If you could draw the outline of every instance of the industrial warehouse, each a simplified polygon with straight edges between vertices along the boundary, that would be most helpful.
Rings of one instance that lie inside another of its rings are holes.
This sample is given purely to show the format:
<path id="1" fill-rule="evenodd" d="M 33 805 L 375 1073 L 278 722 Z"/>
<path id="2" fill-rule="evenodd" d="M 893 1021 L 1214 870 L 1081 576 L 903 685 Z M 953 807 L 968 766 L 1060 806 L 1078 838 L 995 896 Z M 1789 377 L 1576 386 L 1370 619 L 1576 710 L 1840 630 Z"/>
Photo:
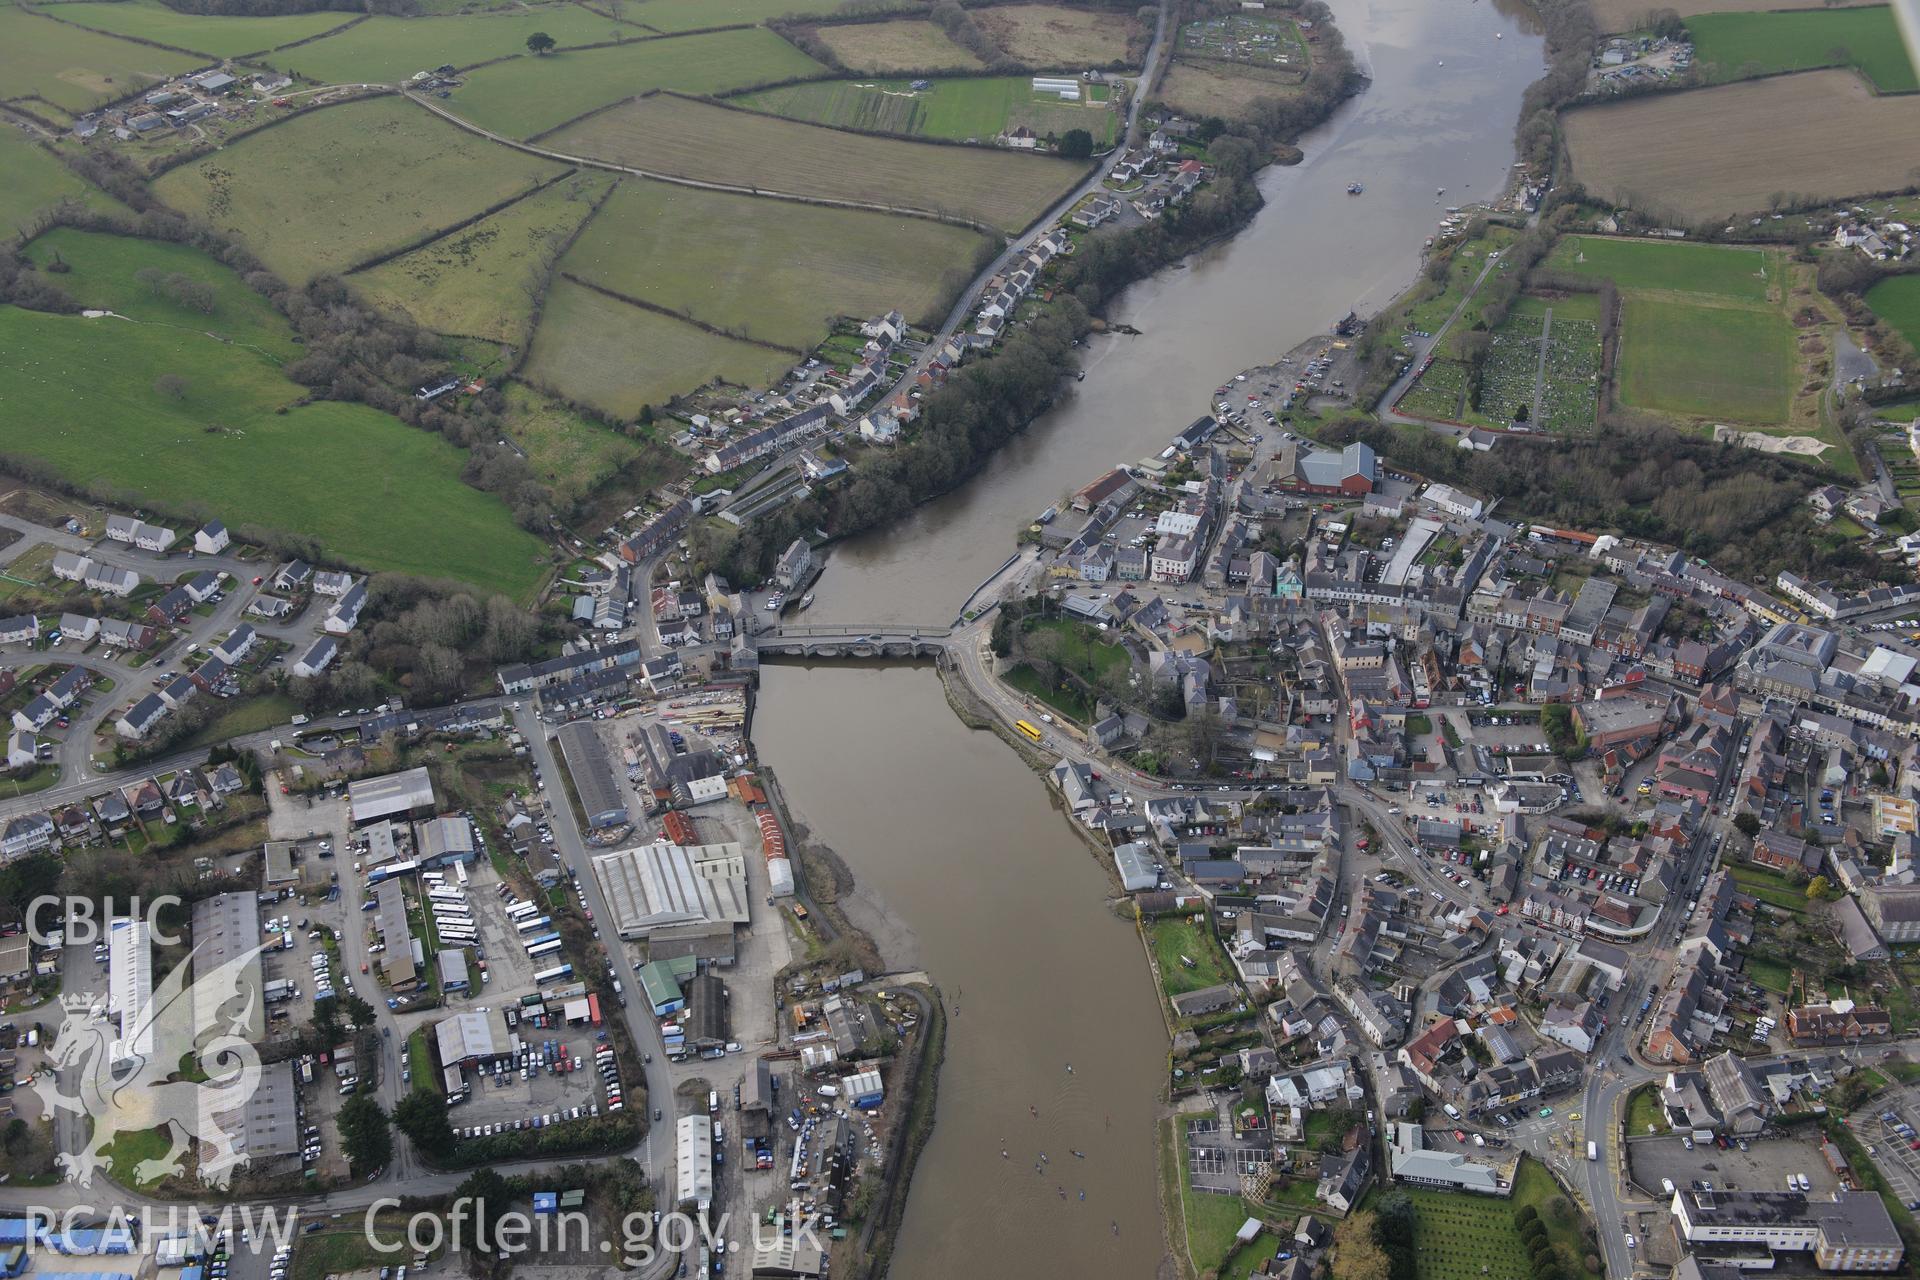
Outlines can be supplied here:
<path id="1" fill-rule="evenodd" d="M 662 842 L 595 856 L 592 866 L 614 917 L 613 924 L 621 938 L 632 940 L 646 938 L 656 927 L 700 923 L 747 924 L 750 914 L 744 856 L 741 846 L 735 843 L 684 846 Z"/>
<path id="2" fill-rule="evenodd" d="M 591 721 L 576 721 L 564 725 L 555 736 L 590 829 L 601 830 L 624 826 L 630 819 L 606 747 Z"/>

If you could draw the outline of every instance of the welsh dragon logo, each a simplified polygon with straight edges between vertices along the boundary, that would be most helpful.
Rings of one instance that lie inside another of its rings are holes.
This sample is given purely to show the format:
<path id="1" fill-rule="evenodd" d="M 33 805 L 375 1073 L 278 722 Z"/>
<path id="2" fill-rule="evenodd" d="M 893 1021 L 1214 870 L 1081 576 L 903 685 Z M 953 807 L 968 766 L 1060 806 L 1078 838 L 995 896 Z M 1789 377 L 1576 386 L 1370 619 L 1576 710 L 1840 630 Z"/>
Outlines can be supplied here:
<path id="1" fill-rule="evenodd" d="M 93 996 L 62 997 L 63 1018 L 45 1071 L 32 1083 L 51 1119 L 63 1112 L 90 1123 L 90 1135 L 56 1158 L 67 1179 L 85 1187 L 111 1162 L 106 1153 L 119 1136 L 166 1127 L 170 1145 L 163 1157 L 140 1162 L 132 1172 L 141 1183 L 183 1172 L 183 1158 L 196 1141 L 208 1148 L 198 1166 L 198 1176 L 207 1187 L 226 1188 L 234 1170 L 249 1158 L 239 1145 L 243 1109 L 260 1084 L 260 1056 L 243 1034 L 261 993 L 242 978 L 258 947 L 187 981 L 197 950 L 162 979 L 143 1007 L 99 1017 Z M 204 1082 L 176 1078 L 203 1073 Z"/>

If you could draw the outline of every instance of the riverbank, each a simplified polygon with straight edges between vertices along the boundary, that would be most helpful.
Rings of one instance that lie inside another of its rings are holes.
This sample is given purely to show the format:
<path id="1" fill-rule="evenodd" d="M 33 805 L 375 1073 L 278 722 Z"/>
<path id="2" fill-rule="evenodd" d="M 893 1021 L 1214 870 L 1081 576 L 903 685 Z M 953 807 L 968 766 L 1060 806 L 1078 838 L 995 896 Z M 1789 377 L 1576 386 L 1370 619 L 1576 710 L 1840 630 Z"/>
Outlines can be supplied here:
<path id="1" fill-rule="evenodd" d="M 1273 120 L 1235 120 L 1203 147 L 1209 179 L 1185 199 L 1138 226 L 1088 233 L 1060 263 L 1042 302 L 1027 304 L 1010 318 L 1001 341 L 987 354 L 959 367 L 943 387 L 925 397 L 912 436 L 889 452 L 862 460 L 852 481 L 814 501 L 801 501 L 759 518 L 768 528 L 755 539 L 755 563 L 725 562 L 734 580 L 756 579 L 772 569 L 770 558 L 797 536 L 811 539 L 824 528 L 829 546 L 884 528 L 965 487 L 984 472 L 1004 448 L 1062 402 L 1062 394 L 1087 376 L 1085 341 L 1095 333 L 1140 333 L 1106 312 L 1125 290 L 1171 267 L 1230 242 L 1252 224 L 1265 205 L 1258 179 L 1267 168 L 1298 166 L 1296 141 L 1322 124 L 1366 85 L 1335 26 L 1326 26 L 1313 80 Z"/>
<path id="2" fill-rule="evenodd" d="M 1147 967 L 1139 932 L 1111 909 L 1112 858 L 1022 780 L 1053 765 L 1000 727 L 991 740 L 967 730 L 994 721 L 951 673 L 887 666 L 797 671 L 772 663 L 762 675 L 776 711 L 754 740 L 828 829 L 823 831 L 891 926 L 911 933 L 923 963 L 953 995 L 935 1129 L 911 1174 L 920 1209 L 907 1211 L 896 1252 L 903 1274 L 938 1274 L 964 1256 L 977 1267 L 1034 1275 L 1049 1264 L 1141 1278 L 1163 1271 L 1168 1250 L 1143 1243 L 1136 1224 L 1160 1219 L 1152 1118 L 1164 1107 L 1166 1027 Z M 953 616 L 957 603 L 1005 566 L 1008 532 L 1114 463 L 1156 452 L 1230 369 L 1273 365 L 1275 351 L 1303 353 L 1343 314 L 1382 306 L 1416 277 L 1436 187 L 1496 188 L 1513 158 L 1508 126 L 1541 62 L 1522 7 L 1436 9 L 1413 3 L 1345 7 L 1336 15 L 1375 40 L 1371 85 L 1304 143 L 1305 163 L 1247 169 L 1245 205 L 1165 256 L 1114 255 L 1088 316 L 1109 321 L 1048 372 L 1048 394 L 961 474 L 946 473 L 939 499 L 917 500 L 864 536 L 839 536 L 810 620 L 917 623 Z M 1035 1150 L 1092 1149 L 1107 1146 L 1088 1177 L 1088 1211 L 1034 1171 Z M 1058 836 L 1063 820 L 1102 873 L 1096 890 Z M 1065 370 L 1088 374 L 1063 397 Z M 1363 178 L 1367 194 L 1350 198 L 1346 184 Z M 1097 1042 L 1102 1080 L 1088 1076 Z M 1094 1086 L 1098 1104 L 1074 1096 Z M 1000 1134 L 1016 1158 L 1001 1158 Z"/>
<path id="3" fill-rule="evenodd" d="M 876 1192 L 861 1223 L 859 1243 L 844 1274 L 854 1280 L 876 1280 L 887 1273 L 894 1242 L 905 1214 L 914 1166 L 931 1135 L 936 1114 L 940 1068 L 946 1052 L 947 1014 L 939 988 L 930 981 L 889 984 L 888 989 L 913 999 L 920 1015 L 916 1033 L 905 1038 L 889 1072 L 896 1115 Z M 791 839 L 797 900 L 807 905 L 812 926 L 832 944 L 846 948 L 867 973 L 890 974 L 917 967 L 917 945 L 911 934 L 862 890 L 853 872 L 830 847 L 814 839 L 810 830 L 788 808 L 777 777 L 764 767 L 759 776 L 771 802 L 781 815 Z"/>

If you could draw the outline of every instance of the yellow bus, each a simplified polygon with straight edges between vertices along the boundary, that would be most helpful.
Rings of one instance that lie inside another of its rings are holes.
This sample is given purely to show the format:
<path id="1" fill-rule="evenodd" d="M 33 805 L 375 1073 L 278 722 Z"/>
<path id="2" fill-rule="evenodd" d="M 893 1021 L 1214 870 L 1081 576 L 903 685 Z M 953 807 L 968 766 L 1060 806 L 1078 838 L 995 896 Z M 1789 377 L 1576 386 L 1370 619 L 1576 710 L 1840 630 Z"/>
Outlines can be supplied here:
<path id="1" fill-rule="evenodd" d="M 1042 733 L 1036 726 L 1026 720 L 1022 719 L 1016 721 L 1016 728 L 1024 735 L 1036 743 L 1042 741 Z"/>

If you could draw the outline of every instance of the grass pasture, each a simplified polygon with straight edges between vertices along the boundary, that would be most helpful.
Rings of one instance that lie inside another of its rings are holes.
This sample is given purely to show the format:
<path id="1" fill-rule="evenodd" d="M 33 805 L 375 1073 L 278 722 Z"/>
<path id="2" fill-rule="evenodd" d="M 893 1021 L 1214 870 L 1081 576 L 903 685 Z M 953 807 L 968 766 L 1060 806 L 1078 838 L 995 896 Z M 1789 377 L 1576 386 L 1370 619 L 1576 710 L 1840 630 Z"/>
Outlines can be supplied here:
<path id="1" fill-rule="evenodd" d="M 987 142 L 1022 124 L 1044 139 L 1077 127 L 1089 131 L 1098 149 L 1111 145 L 1117 133 L 1118 113 L 1104 103 L 1071 103 L 1033 92 L 1030 76 L 945 79 L 933 81 L 930 89 L 915 91 L 910 80 L 843 80 L 806 82 L 735 98 L 737 104 L 806 122 L 863 130 L 960 141 Z"/>
<path id="2" fill-rule="evenodd" d="M 718 94 L 747 86 L 814 74 L 822 67 L 770 31 L 762 28 L 733 30 L 635 42 L 619 46 L 521 57 L 474 71 L 449 103 L 464 118 L 507 137 L 530 138 L 620 99 L 655 88 L 694 94 Z"/>
<path id="3" fill-rule="evenodd" d="M 155 0 L 72 0 L 50 8 L 59 18 L 97 31 L 147 40 L 220 58 L 231 58 L 267 50 L 344 26 L 355 15 L 337 10 L 257 17 L 199 15 L 179 12 Z"/>
<path id="4" fill-rule="evenodd" d="M 764 386 L 793 362 L 785 353 L 709 334 L 696 326 L 606 297 L 571 281 L 560 279 L 551 288 L 523 375 L 537 386 L 564 390 L 570 397 L 619 418 L 634 419 L 645 405 L 662 405 L 717 378 L 744 386 Z"/>
<path id="5" fill-rule="evenodd" d="M 51 277 L 71 296 L 88 308 L 110 310 L 148 325 L 165 325 L 192 333 L 211 332 L 240 345 L 254 348 L 283 363 L 301 355 L 284 318 L 264 297 L 247 286 L 235 272 L 189 246 L 60 227 L 34 240 L 26 255 L 43 268 L 56 260 L 66 265 L 67 273 Z M 182 304 L 140 283 L 135 276 L 146 267 L 168 274 L 177 273 L 214 288 L 213 311 L 203 312 Z"/>
<path id="6" fill-rule="evenodd" d="M 1608 33 L 1626 32 L 1635 28 L 1653 8 L 1673 9 L 1683 19 L 1703 14 L 1763 12 L 1807 8 L 1805 0 L 1674 0 L 1652 7 L 1644 0 L 1591 0 L 1599 30 Z M 1879 0 L 1836 0 L 1826 7 L 1836 8 L 1875 3 Z"/>
<path id="7" fill-rule="evenodd" d="M 538 479 L 550 486 L 561 503 L 585 497 L 637 458 L 642 451 L 640 443 L 597 422 L 590 421 L 521 383 L 513 382 L 506 385 L 508 429 L 514 442 L 525 451 L 529 465 Z"/>
<path id="8" fill-rule="evenodd" d="M 1684 92 L 1658 94 L 1564 112 L 1561 118 L 1575 179 L 1608 200 L 1687 222 L 1766 210 L 1775 195 L 1829 199 L 1873 193 L 1903 186 L 1920 162 L 1920 96 L 1878 96 L 1851 70 L 1824 70 Z"/>
<path id="9" fill-rule="evenodd" d="M 193 55 L 154 48 L 62 23 L 10 4 L 0 7 L 0 96 L 7 100 L 38 97 L 69 113 L 79 113 L 137 92 L 159 81 L 205 64 Z"/>
<path id="10" fill-rule="evenodd" d="M 896 72 L 947 70 L 972 71 L 983 66 L 977 57 L 948 38 L 944 31 L 926 19 L 907 18 L 877 22 L 821 26 L 815 32 L 845 67 L 858 73 L 884 74 Z"/>
<path id="11" fill-rule="evenodd" d="M 972 15 L 976 24 L 1008 54 L 1028 66 L 1077 70 L 1126 62 L 1132 46 L 1148 34 L 1133 13 L 1117 10 L 1096 10 L 1057 4 L 1012 4 L 976 10 Z"/>
<path id="12" fill-rule="evenodd" d="M 1772 309 L 1749 309 L 1630 297 L 1624 301 L 1619 367 L 1620 393 L 1624 402 L 1636 407 L 1684 416 L 1720 418 L 1763 425 L 1781 425 L 1788 419 L 1795 364 L 1793 333 L 1784 316 Z"/>
<path id="13" fill-rule="evenodd" d="M 1710 79 L 1721 81 L 1758 75 L 1845 65 L 1863 72 L 1881 92 L 1912 92 L 1920 88 L 1890 6 L 1843 9 L 1812 9 L 1766 13 L 1708 13 L 1687 21 L 1695 46 L 1696 63 Z"/>
<path id="14" fill-rule="evenodd" d="M 1755 303 L 1766 301 L 1770 288 L 1779 284 L 1777 256 L 1768 251 L 1733 248 L 1696 243 L 1647 239 L 1591 236 L 1565 236 L 1556 244 L 1546 265 L 1552 270 L 1610 280 L 1622 291 L 1661 290 L 1713 296 Z"/>
<path id="15" fill-rule="evenodd" d="M 1216 938 L 1211 935 L 1209 926 L 1195 924 L 1186 916 L 1158 918 L 1143 924 L 1160 973 L 1161 984 L 1169 997 L 1233 981 L 1234 976 Z M 1194 962 L 1190 969 L 1183 961 L 1183 957 Z"/>
<path id="16" fill-rule="evenodd" d="M 1865 296 L 1871 309 L 1916 349 L 1920 351 L 1920 276 L 1901 275 L 1887 278 L 1874 285 Z"/>
<path id="17" fill-rule="evenodd" d="M 638 180 L 625 180 L 565 259 L 564 269 L 624 295 L 641 298 L 734 334 L 808 351 L 826 335 L 835 316 L 863 317 L 896 308 L 917 321 L 943 311 L 953 292 L 965 282 L 988 241 L 976 232 L 927 220 L 775 201 Z"/>
<path id="18" fill-rule="evenodd" d="M 118 203 L 80 179 L 57 158 L 18 129 L 0 127 L 0 173 L 6 174 L 6 182 L 0 185 L 0 232 L 9 235 L 30 225 L 37 215 L 66 198 L 77 198 L 93 209 L 118 209 Z"/>
<path id="19" fill-rule="evenodd" d="M 545 142 L 552 148 L 679 176 L 762 187 L 794 194 L 872 201 L 967 216 L 1010 231 L 1021 229 L 1037 217 L 1085 171 L 1069 161 L 996 151 L 941 147 L 851 134 L 664 95 L 620 105 L 559 132 Z"/>
<path id="20" fill-rule="evenodd" d="M 461 68 L 507 56 L 529 56 L 525 42 L 532 33 L 545 30 L 563 48 L 619 39 L 641 40 L 650 34 L 630 22 L 622 24 L 577 4 L 556 4 L 504 12 L 404 18 L 376 15 L 333 36 L 275 54 L 266 60 L 275 67 L 325 83 L 396 82 L 446 63 Z"/>
<path id="21" fill-rule="evenodd" d="M 622 14 L 629 21 L 641 23 L 660 31 L 673 32 L 745 23 L 758 23 L 785 16 L 813 16 L 829 14 L 839 9 L 844 0 L 644 0 L 623 5 Z"/>
<path id="22" fill-rule="evenodd" d="M 305 392 L 259 355 L 181 329 L 116 319 L 57 316 L 0 307 L 0 405 L 0 449 L 43 460 L 77 483 L 111 485 L 178 505 L 201 505 L 235 525 L 252 523 L 314 535 L 336 553 L 365 567 L 457 578 L 524 599 L 539 579 L 539 542 L 513 525 L 505 504 L 460 482 L 463 454 L 441 437 L 410 428 L 364 405 L 327 401 L 295 406 Z M 153 385 L 162 372 L 187 380 L 180 396 L 165 395 Z"/>
<path id="23" fill-rule="evenodd" d="M 323 272 L 339 271 L 455 223 L 562 172 L 559 165 L 480 139 L 404 100 L 388 97 L 362 100 L 316 111 L 161 176 L 152 187 L 164 203 L 239 236 L 274 271 L 297 282 Z"/>
<path id="24" fill-rule="evenodd" d="M 526 341 L 532 303 L 530 290 L 549 250 L 554 249 L 581 224 L 611 180 L 610 175 L 585 171 L 513 204 L 485 219 L 351 278 L 355 287 L 376 304 L 398 308 L 429 329 L 517 344 Z"/>

